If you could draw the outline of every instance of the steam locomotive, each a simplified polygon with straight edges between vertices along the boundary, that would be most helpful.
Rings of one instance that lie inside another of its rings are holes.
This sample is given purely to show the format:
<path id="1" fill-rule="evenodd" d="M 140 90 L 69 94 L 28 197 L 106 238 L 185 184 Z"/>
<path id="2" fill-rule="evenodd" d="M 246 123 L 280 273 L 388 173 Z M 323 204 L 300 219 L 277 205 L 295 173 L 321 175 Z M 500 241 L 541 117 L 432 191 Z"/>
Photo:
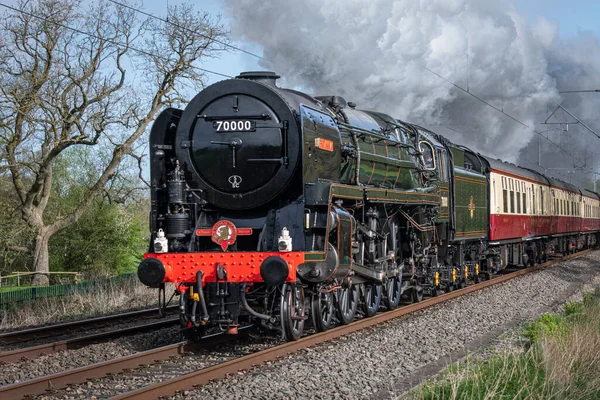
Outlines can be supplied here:
<path id="1" fill-rule="evenodd" d="M 287 340 L 298 340 L 309 322 L 316 331 L 328 330 L 334 323 L 349 324 L 358 313 L 368 318 L 383 308 L 394 309 L 403 301 L 416 301 L 490 277 L 508 265 L 530 265 L 555 252 L 570 252 L 596 243 L 600 225 L 600 198 L 597 194 L 476 153 L 426 129 L 379 112 L 360 110 L 340 96 L 316 97 L 276 86 L 279 76 L 271 72 L 247 72 L 215 84 L 198 93 L 184 110 L 169 108 L 160 114 L 150 132 L 151 182 L 151 247 L 138 268 L 138 277 L 146 286 L 163 288 L 166 282 L 175 282 L 182 330 L 189 337 L 199 337 L 212 327 L 235 335 L 240 324 L 253 323 L 282 334 Z"/>

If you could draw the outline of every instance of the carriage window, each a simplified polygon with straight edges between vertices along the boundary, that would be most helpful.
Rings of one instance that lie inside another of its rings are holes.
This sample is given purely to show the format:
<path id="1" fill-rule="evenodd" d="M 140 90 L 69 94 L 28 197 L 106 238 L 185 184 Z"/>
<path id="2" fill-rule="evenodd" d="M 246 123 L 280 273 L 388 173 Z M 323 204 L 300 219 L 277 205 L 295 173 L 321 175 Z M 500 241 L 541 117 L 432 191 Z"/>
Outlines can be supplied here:
<path id="1" fill-rule="evenodd" d="M 510 212 L 513 213 L 515 212 L 514 195 L 514 191 L 511 190 L 510 193 Z"/>
<path id="2" fill-rule="evenodd" d="M 526 197 L 525 191 L 522 195 L 523 211 L 524 214 L 527 214 Z"/>
<path id="3" fill-rule="evenodd" d="M 532 200 L 533 206 L 532 204 L 533 209 L 532 210 L 534 215 L 536 212 L 536 204 L 535 191 L 535 187 L 536 186 L 532 185 Z"/>
<path id="4" fill-rule="evenodd" d="M 502 189 L 503 207 L 503 212 L 506 213 L 508 212 L 508 197 L 506 185 L 506 178 L 504 177 L 501 178 L 502 185 Z"/>
<path id="5" fill-rule="evenodd" d="M 540 186 L 540 190 L 541 204 L 541 214 L 544 215 L 544 197 L 543 190 L 542 186 Z"/>
<path id="6" fill-rule="evenodd" d="M 517 213 L 520 214 L 521 212 L 521 203 L 520 199 L 521 199 L 520 195 L 517 191 L 516 195 Z"/>
<path id="7" fill-rule="evenodd" d="M 421 154 L 422 152 L 424 162 L 424 166 L 426 170 L 434 170 L 435 168 L 435 159 L 433 150 L 432 146 L 428 143 L 424 142 L 421 142 L 419 146 L 420 148 Z"/>

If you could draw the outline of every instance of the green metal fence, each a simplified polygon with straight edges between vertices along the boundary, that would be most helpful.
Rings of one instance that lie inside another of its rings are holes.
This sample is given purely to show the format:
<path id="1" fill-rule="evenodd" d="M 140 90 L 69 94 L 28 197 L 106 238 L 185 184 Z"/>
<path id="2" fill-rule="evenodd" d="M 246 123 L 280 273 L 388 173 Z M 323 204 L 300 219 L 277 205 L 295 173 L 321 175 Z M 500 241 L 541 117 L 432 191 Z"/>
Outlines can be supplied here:
<path id="1" fill-rule="evenodd" d="M 103 278 L 92 281 L 88 281 L 75 284 L 55 285 L 40 287 L 36 287 L 21 289 L 15 289 L 14 291 L 0 292 L 0 307 L 7 304 L 33 300 L 48 297 L 55 297 L 72 295 L 74 293 L 80 293 L 100 288 L 99 287 L 117 284 L 132 278 L 137 274 L 129 273 L 107 278 Z"/>

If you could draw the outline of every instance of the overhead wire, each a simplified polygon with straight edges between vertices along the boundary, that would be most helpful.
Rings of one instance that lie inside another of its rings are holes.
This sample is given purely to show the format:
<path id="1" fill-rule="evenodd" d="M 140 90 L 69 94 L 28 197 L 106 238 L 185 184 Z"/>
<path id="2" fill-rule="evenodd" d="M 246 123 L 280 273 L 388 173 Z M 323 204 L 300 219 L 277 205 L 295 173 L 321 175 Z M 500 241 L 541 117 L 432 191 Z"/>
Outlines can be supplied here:
<path id="1" fill-rule="evenodd" d="M 568 90 L 560 91 L 557 93 L 595 93 L 600 92 L 600 89 L 590 89 L 588 90 Z"/>
<path id="2" fill-rule="evenodd" d="M 467 94 L 510 119 L 526 128 L 531 130 L 542 137 L 562 151 L 563 153 L 584 164 L 579 158 L 577 158 L 572 154 L 557 143 L 553 141 L 534 128 L 526 124 L 507 113 L 495 106 L 469 91 L 466 90 L 460 86 L 437 73 L 427 67 L 423 65 L 423 68 L 439 78 L 452 85 L 461 91 Z"/>
<path id="3" fill-rule="evenodd" d="M 562 104 L 554 103 L 560 108 L 577 121 L 583 126 L 590 132 L 600 139 L 600 135 L 593 130 L 587 125 L 582 121 L 561 105 Z"/>
<path id="4" fill-rule="evenodd" d="M 48 22 L 53 24 L 80 34 L 87 35 L 88 37 L 92 37 L 96 39 L 105 41 L 114 45 L 125 47 L 141 54 L 162 59 L 168 61 L 168 58 L 158 55 L 152 53 L 114 40 L 101 37 L 61 23 L 49 19 L 8 5 L 0 2 L 0 6 L 1 6 L 6 8 L 43 21 Z M 227 78 L 233 78 L 232 76 L 196 66 L 192 66 L 192 68 L 204 72 Z"/>
<path id="5" fill-rule="evenodd" d="M 193 30 L 175 23 L 169 20 L 152 14 L 144 11 L 140 9 L 122 3 L 115 0 L 108 0 L 117 5 L 131 10 L 141 14 L 161 21 L 167 23 L 195 34 L 201 37 L 207 38 L 226 47 L 239 51 L 262 60 L 266 60 L 264 57 L 225 42 L 217 39 L 212 38 L 209 36 Z"/>

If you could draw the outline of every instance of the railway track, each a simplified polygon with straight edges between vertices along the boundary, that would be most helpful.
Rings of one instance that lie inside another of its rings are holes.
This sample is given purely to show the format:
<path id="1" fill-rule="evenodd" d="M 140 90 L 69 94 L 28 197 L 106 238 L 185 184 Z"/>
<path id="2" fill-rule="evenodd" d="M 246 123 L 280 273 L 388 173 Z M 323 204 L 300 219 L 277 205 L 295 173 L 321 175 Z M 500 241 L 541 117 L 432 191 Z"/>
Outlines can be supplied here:
<path id="1" fill-rule="evenodd" d="M 49 338 L 55 339 L 57 337 L 66 334 L 71 335 L 79 331 L 94 331 L 105 328 L 111 328 L 118 324 L 131 323 L 146 319 L 150 320 L 158 317 L 158 309 L 146 309 L 100 317 L 63 323 L 20 330 L 5 332 L 0 333 L 0 345 L 6 346 L 11 345 L 17 345 L 23 343 L 36 341 Z M 171 306 L 166 309 L 168 313 L 176 310 L 178 306 Z"/>
<path id="2" fill-rule="evenodd" d="M 120 373 L 131 373 L 133 378 L 140 373 L 134 369 L 143 366 L 147 368 L 162 368 L 168 360 L 173 359 L 178 360 L 182 356 L 194 354 L 199 348 L 216 346 L 232 340 L 239 340 L 252 332 L 254 327 L 241 327 L 237 336 L 218 334 L 206 336 L 198 343 L 190 341 L 185 341 L 130 355 L 111 360 L 82 367 L 59 373 L 0 387 L 0 398 L 17 399 L 33 395 L 50 394 L 57 389 L 64 388 L 76 384 Z M 182 366 L 176 362 L 168 367 L 175 367 L 181 372 Z M 151 371 L 146 371 L 144 375 L 151 373 Z M 166 371 L 158 371 L 164 374 Z"/>
<path id="3" fill-rule="evenodd" d="M 305 348 L 318 345 L 366 328 L 371 327 L 485 288 L 503 283 L 511 279 L 540 270 L 556 263 L 584 255 L 592 250 L 585 250 L 575 254 L 546 262 L 540 265 L 497 277 L 487 281 L 390 311 L 378 314 L 372 317 L 358 320 L 348 325 L 342 326 L 323 332 L 304 337 L 297 341 L 286 343 L 209 366 L 187 371 L 178 360 L 168 361 L 173 357 L 180 357 L 197 350 L 197 343 L 183 342 L 76 369 L 23 382 L 0 387 L 0 398 L 20 398 L 30 395 L 49 394 L 55 390 L 90 380 L 104 377 L 108 374 L 129 374 L 133 377 L 151 375 L 162 378 L 160 382 L 147 385 L 131 385 L 126 388 L 105 389 L 103 393 L 96 396 L 117 399 L 145 399 L 172 395 L 179 391 L 187 390 L 227 376 L 276 359 Z M 205 338 L 202 343 L 210 345 L 226 340 L 239 339 L 239 337 L 219 335 Z M 251 330 L 243 330 L 242 335 Z"/>
<path id="4" fill-rule="evenodd" d="M 92 334 L 40 345 L 22 348 L 17 349 L 0 353 L 0 363 L 13 363 L 25 360 L 29 361 L 41 356 L 67 350 L 74 350 L 85 346 L 135 334 L 147 332 L 178 324 L 180 320 L 172 318 L 146 324 L 137 325 L 121 329 Z"/>

